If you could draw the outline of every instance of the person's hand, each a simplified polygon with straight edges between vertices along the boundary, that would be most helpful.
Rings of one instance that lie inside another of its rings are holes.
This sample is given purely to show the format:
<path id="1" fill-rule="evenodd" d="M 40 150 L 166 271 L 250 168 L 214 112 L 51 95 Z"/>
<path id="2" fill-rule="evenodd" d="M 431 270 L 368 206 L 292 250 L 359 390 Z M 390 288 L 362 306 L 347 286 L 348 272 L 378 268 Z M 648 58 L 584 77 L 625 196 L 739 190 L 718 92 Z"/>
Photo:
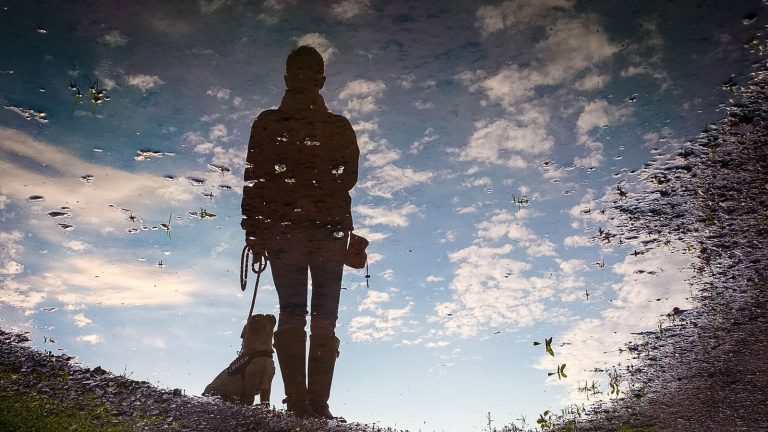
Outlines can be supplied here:
<path id="1" fill-rule="evenodd" d="M 255 256 L 260 256 L 264 255 L 266 249 L 263 241 L 256 236 L 251 233 L 246 232 L 245 240 L 246 244 L 252 251 Z"/>

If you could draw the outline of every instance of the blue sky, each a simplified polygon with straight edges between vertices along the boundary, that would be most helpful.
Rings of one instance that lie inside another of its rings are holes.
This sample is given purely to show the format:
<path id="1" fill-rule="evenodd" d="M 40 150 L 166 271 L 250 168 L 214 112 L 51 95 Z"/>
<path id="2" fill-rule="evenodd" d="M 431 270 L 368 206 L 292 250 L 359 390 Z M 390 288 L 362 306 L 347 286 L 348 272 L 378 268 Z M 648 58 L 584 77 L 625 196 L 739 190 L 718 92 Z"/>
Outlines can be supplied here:
<path id="1" fill-rule="evenodd" d="M 689 254 L 682 243 L 645 251 L 640 239 L 596 241 L 597 228 L 611 231 L 618 189 L 641 191 L 656 186 L 636 182 L 634 172 L 652 158 L 674 158 L 674 149 L 723 114 L 721 107 L 731 95 L 721 85 L 730 77 L 744 83 L 755 55 L 744 45 L 764 24 L 761 2 L 637 2 L 633 4 L 562 0 L 440 3 L 351 0 L 328 2 L 214 0 L 165 4 L 1 2 L 0 117 L 0 326 L 31 331 L 39 348 L 67 351 L 84 362 L 197 394 L 234 355 L 251 293 L 240 294 L 237 277 L 242 239 L 239 211 L 245 150 L 251 122 L 258 113 L 280 103 L 285 56 L 299 44 L 312 44 L 326 57 L 327 83 L 323 93 L 331 110 L 346 115 L 355 128 L 361 150 L 360 177 L 352 196 L 356 230 L 371 240 L 369 287 L 361 271 L 346 271 L 338 331 L 342 344 L 331 404 L 334 412 L 356 421 L 428 431 L 480 431 L 488 411 L 500 424 L 581 400 L 576 385 L 596 379 L 605 389 L 608 376 L 591 371 L 627 361 L 617 350 L 636 332 L 655 328 L 666 312 L 687 305 Z M 68 83 L 74 80 L 84 95 L 95 78 L 110 97 L 93 109 L 88 101 L 77 104 Z M 256 312 L 276 313 L 276 296 L 268 276 L 260 289 Z M 531 342 L 554 336 L 555 359 Z M 561 363 L 568 364 L 568 380 L 546 377 Z"/>

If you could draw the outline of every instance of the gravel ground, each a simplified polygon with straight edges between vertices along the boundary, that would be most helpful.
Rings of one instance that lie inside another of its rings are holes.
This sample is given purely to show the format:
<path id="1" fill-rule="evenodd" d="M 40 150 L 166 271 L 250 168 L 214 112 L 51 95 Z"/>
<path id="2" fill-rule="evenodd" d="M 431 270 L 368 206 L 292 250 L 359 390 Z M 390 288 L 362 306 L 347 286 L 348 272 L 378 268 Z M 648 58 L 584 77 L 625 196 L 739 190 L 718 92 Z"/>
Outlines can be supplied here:
<path id="1" fill-rule="evenodd" d="M 655 431 L 768 431 L 768 374 L 765 363 L 768 346 L 768 251 L 764 243 L 768 235 L 768 64 L 765 60 L 768 43 L 753 44 L 752 48 L 763 55 L 748 84 L 735 89 L 734 101 L 726 108 L 727 116 L 717 123 L 710 125 L 693 141 L 685 144 L 671 155 L 661 155 L 639 172 L 640 180 L 655 185 L 649 190 L 620 197 L 613 204 L 619 215 L 615 221 L 622 235 L 644 235 L 647 247 L 669 247 L 666 239 L 673 238 L 685 244 L 696 257 L 695 274 L 691 280 L 695 308 L 670 315 L 670 324 L 661 331 L 649 332 L 627 347 L 636 355 L 635 366 L 628 369 L 629 396 L 607 406 L 595 406 L 591 420 L 579 424 L 578 430 L 615 430 L 618 424 L 648 425 Z"/>
<path id="2" fill-rule="evenodd" d="M 287 415 L 282 411 L 261 408 L 257 406 L 247 408 L 220 401 L 216 398 L 186 396 L 179 390 L 160 389 L 144 381 L 137 381 L 113 374 L 98 367 L 91 369 L 73 363 L 72 358 L 65 354 L 55 355 L 34 350 L 28 346 L 30 339 L 24 334 L 6 332 L 0 328 L 0 368 L 12 378 L 0 380 L 0 390 L 39 394 L 60 400 L 77 401 L 82 399 L 84 394 L 93 393 L 107 408 L 109 413 L 134 425 L 135 431 L 179 431 L 212 432 L 217 431 L 240 432 L 286 432 L 290 431 L 315 432 L 374 432 L 372 428 L 364 425 L 316 420 L 303 422 Z M 376 427 L 375 431 L 394 431 Z"/>

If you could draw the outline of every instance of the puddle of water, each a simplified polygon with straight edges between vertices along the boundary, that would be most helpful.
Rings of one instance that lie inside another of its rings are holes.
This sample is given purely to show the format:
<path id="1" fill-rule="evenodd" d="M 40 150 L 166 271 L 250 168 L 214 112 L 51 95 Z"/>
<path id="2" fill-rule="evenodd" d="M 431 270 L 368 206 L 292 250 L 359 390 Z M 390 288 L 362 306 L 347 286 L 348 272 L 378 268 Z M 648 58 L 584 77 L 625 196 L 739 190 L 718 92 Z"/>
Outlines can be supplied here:
<path id="1" fill-rule="evenodd" d="M 277 201 L 294 197 L 285 220 L 256 219 L 262 224 L 280 223 L 287 233 L 315 213 L 333 211 L 324 194 L 358 175 L 350 196 L 355 232 L 369 240 L 365 269 L 344 269 L 336 332 L 341 342 L 331 397 L 331 410 L 349 420 L 415 430 L 467 431 L 511 425 L 545 426 L 560 415 L 579 415 L 595 401 L 631 398 L 648 381 L 651 392 L 685 366 L 654 376 L 648 367 L 703 348 L 679 345 L 696 332 L 715 333 L 710 314 L 732 322 L 737 304 L 759 309 L 748 287 L 722 288 L 726 268 L 749 268 L 750 257 L 729 252 L 730 241 L 749 242 L 749 231 L 717 237 L 717 231 L 741 217 L 745 202 L 762 204 L 760 194 L 748 197 L 689 178 L 700 161 L 709 170 L 730 170 L 735 179 L 754 166 L 735 170 L 728 145 L 714 145 L 713 134 L 744 138 L 759 132 L 756 113 L 738 105 L 752 62 L 763 61 L 765 9 L 760 1 L 690 5 L 650 2 L 635 6 L 570 2 L 452 2 L 439 6 L 345 0 L 325 6 L 203 2 L 197 7 L 159 6 L 150 13 L 139 6 L 49 8 L 36 14 L 10 6 L 2 11 L 10 28 L 0 38 L 7 52 L 0 67 L 0 167 L 6 180 L 0 187 L 0 326 L 31 331 L 37 347 L 63 349 L 83 360 L 197 395 L 240 347 L 239 336 L 251 291 L 242 294 L 236 282 L 245 235 L 240 225 L 243 190 L 261 190 L 279 180 Z M 313 119 L 266 137 L 272 149 L 301 148 L 295 161 L 267 154 L 247 155 L 255 117 L 282 104 L 287 53 L 303 43 L 316 47 L 325 63 L 322 104 L 349 121 L 361 153 L 357 165 L 343 154 L 320 167 L 312 165 L 327 147 L 342 145 L 325 137 Z M 262 277 L 255 312 L 279 314 L 278 300 L 270 268 Z M 280 372 L 273 382 L 273 394 L 283 394 Z M 345 232 L 329 226 L 332 240 L 345 238 Z M 302 32 L 309 16 L 318 32 Z M 695 156 L 683 143 L 697 139 Z M 700 136 L 701 127 L 727 117 Z"/>

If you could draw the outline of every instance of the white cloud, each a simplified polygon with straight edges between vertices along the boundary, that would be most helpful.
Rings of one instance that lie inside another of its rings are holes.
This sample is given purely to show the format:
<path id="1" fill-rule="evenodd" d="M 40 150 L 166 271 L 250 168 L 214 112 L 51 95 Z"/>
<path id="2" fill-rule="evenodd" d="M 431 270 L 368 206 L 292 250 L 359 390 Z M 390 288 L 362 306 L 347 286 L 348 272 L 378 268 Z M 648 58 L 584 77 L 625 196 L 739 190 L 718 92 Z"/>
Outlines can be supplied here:
<path id="1" fill-rule="evenodd" d="M 573 86 L 576 89 L 582 91 L 591 91 L 599 89 L 604 87 L 610 80 L 610 75 L 606 74 L 594 73 L 590 73 L 580 80 L 576 82 Z"/>
<path id="2" fill-rule="evenodd" d="M 535 257 L 550 256 L 557 256 L 554 245 L 551 241 L 545 239 L 536 242 L 530 246 L 528 248 L 526 252 L 529 256 Z"/>
<path id="3" fill-rule="evenodd" d="M 391 281 L 395 279 L 395 273 L 393 269 L 387 269 L 382 272 L 379 273 L 379 276 L 383 279 L 389 281 Z"/>
<path id="4" fill-rule="evenodd" d="M 296 0 L 265 0 L 263 3 L 264 13 L 259 14 L 257 18 L 268 24 L 274 24 L 278 22 L 282 13 L 288 6 L 292 6 L 296 4 Z"/>
<path id="5" fill-rule="evenodd" d="M 184 142 L 188 145 L 193 145 L 193 152 L 212 155 L 211 163 L 224 166 L 230 168 L 244 166 L 245 162 L 246 149 L 247 143 L 235 147 L 229 146 L 216 145 L 216 143 L 229 143 L 232 137 L 229 133 L 228 128 L 223 124 L 216 124 L 209 128 L 207 139 L 202 133 L 195 131 L 185 133 L 183 137 Z M 230 172 L 225 175 L 229 184 L 233 187 L 242 183 L 239 177 L 234 177 Z"/>
<path id="6" fill-rule="evenodd" d="M 401 158 L 401 152 L 390 144 L 388 140 L 382 138 L 377 140 L 372 139 L 366 132 L 358 137 L 358 143 L 361 153 L 365 158 L 364 165 L 372 167 L 382 167 Z"/>
<path id="7" fill-rule="evenodd" d="M 601 99 L 597 99 L 586 104 L 577 121 L 577 133 L 581 140 L 585 139 L 588 132 L 594 128 L 601 128 L 616 124 L 626 119 L 631 112 L 631 108 L 625 105 L 619 106 L 610 106 L 607 101 Z"/>
<path id="8" fill-rule="evenodd" d="M 332 57 L 337 51 L 330 42 L 326 39 L 324 35 L 317 33 L 310 33 L 302 36 L 297 39 L 297 46 L 308 45 L 316 49 L 321 55 L 326 63 L 328 63 Z"/>
<path id="9" fill-rule="evenodd" d="M 446 334 L 467 338 L 475 336 L 479 333 L 491 329 L 527 326 L 546 317 L 543 301 L 553 294 L 556 283 L 554 279 L 537 277 L 526 277 L 521 274 L 530 268 L 530 264 L 512 259 L 510 255 L 513 249 L 512 244 L 505 244 L 497 247 L 472 245 L 449 255 L 450 260 L 457 263 L 458 267 L 450 284 L 452 297 L 450 301 L 438 304 L 435 308 L 437 315 L 434 319 L 442 323 Z"/>
<path id="10" fill-rule="evenodd" d="M 92 320 L 88 319 L 90 318 L 85 317 L 84 313 L 80 313 L 72 316 L 74 323 L 77 327 L 84 327 L 88 326 L 92 324 Z"/>
<path id="11" fill-rule="evenodd" d="M 142 74 L 135 74 L 126 76 L 125 81 L 127 85 L 135 86 L 145 93 L 149 90 L 165 83 L 158 76 Z"/>
<path id="12" fill-rule="evenodd" d="M 359 134 L 365 132 L 377 132 L 379 129 L 378 123 L 374 121 L 358 121 L 352 125 L 355 132 Z"/>
<path id="13" fill-rule="evenodd" d="M 398 80 L 398 85 L 399 85 L 403 88 L 407 89 L 411 87 L 416 77 L 415 74 L 411 73 L 411 74 L 402 74 Z"/>
<path id="14" fill-rule="evenodd" d="M 433 102 L 421 100 L 418 100 L 413 103 L 416 109 L 421 110 L 427 110 L 435 108 L 435 106 Z"/>
<path id="15" fill-rule="evenodd" d="M 64 244 L 65 247 L 71 250 L 76 251 L 83 251 L 92 248 L 92 245 L 89 244 L 85 242 L 78 240 L 73 240 Z"/>
<path id="16" fill-rule="evenodd" d="M 331 5 L 330 11 L 333 16 L 341 20 L 346 21 L 366 12 L 370 6 L 370 0 L 341 0 Z"/>
<path id="17" fill-rule="evenodd" d="M 192 300 L 192 294 L 202 288 L 203 282 L 192 276 L 169 272 L 146 263 L 126 262 L 121 259 L 109 259 L 101 255 L 82 255 L 82 254 L 50 262 L 48 267 L 39 274 L 3 282 L 0 288 L 0 302 L 23 308 L 31 308 L 40 303 L 43 299 L 54 300 L 69 304 L 98 305 L 109 307 L 144 306 L 153 306 L 185 303 Z"/>
<path id="18" fill-rule="evenodd" d="M 444 280 L 445 278 L 438 276 L 433 275 L 429 275 L 425 280 L 427 281 L 425 282 L 440 282 Z"/>
<path id="19" fill-rule="evenodd" d="M 633 340 L 638 331 L 655 330 L 661 320 L 663 325 L 668 324 L 664 316 L 674 308 L 688 309 L 691 305 L 688 299 L 687 280 L 690 276 L 690 257 L 680 254 L 670 254 L 659 248 L 637 257 L 631 255 L 612 267 L 613 272 L 621 276 L 623 280 L 611 286 L 611 296 L 615 298 L 607 309 L 603 310 L 597 318 L 576 320 L 563 334 L 556 336 L 557 340 L 569 343 L 557 348 L 556 356 L 568 359 L 569 378 L 560 382 L 555 379 L 553 383 L 574 387 L 583 382 L 594 380 L 602 382 L 605 389 L 608 376 L 593 375 L 595 368 L 608 369 L 629 359 L 629 355 L 618 351 Z M 535 366 L 540 369 L 553 371 L 556 367 L 551 357 L 543 355 Z M 579 271 L 584 263 L 576 261 L 560 263 L 570 270 Z M 572 390 L 569 395 L 568 403 L 579 401 L 580 393 Z M 606 392 L 601 397 L 609 397 Z M 664 301 L 656 301 L 659 297 Z"/>
<path id="20" fill-rule="evenodd" d="M 594 167 L 600 165 L 604 159 L 603 152 L 603 144 L 590 136 L 589 133 L 593 128 L 602 128 L 618 124 L 626 119 L 632 111 L 631 107 L 625 105 L 617 106 L 611 106 L 605 100 L 599 99 L 586 103 L 584 108 L 577 121 L 576 127 L 579 143 L 583 144 L 590 152 L 588 155 L 574 158 L 574 165 L 579 166 Z"/>
<path id="21" fill-rule="evenodd" d="M 411 145 L 410 149 L 410 153 L 417 154 L 424 148 L 426 144 L 435 140 L 439 138 L 435 133 L 434 129 L 430 127 L 424 133 L 422 138 L 416 141 Z"/>
<path id="22" fill-rule="evenodd" d="M 6 205 L 9 201 L 7 197 L 4 195 L 0 194 L 0 209 L 4 209 Z"/>
<path id="23" fill-rule="evenodd" d="M 571 259 L 567 260 L 563 260 L 559 262 L 559 266 L 562 271 L 567 274 L 573 274 L 582 271 L 588 270 L 587 266 L 583 260 L 575 259 Z"/>
<path id="24" fill-rule="evenodd" d="M 100 39 L 101 42 L 113 47 L 121 46 L 127 44 L 128 40 L 119 30 L 113 30 L 103 35 Z"/>
<path id="25" fill-rule="evenodd" d="M 593 245 L 587 237 L 578 235 L 571 235 L 573 236 L 568 236 L 564 239 L 563 244 L 568 247 L 588 247 Z"/>
<path id="26" fill-rule="evenodd" d="M 362 301 L 358 307 L 358 311 L 381 311 L 381 304 L 385 303 L 390 301 L 391 297 L 389 293 L 379 291 L 371 290 L 367 292 L 367 297 Z"/>
<path id="27" fill-rule="evenodd" d="M 554 243 L 538 235 L 525 225 L 527 220 L 533 217 L 530 211 L 523 209 L 516 212 L 497 210 L 491 213 L 489 218 L 476 224 L 475 240 L 470 245 L 449 254 L 449 260 L 457 265 L 448 287 L 452 295 L 449 300 L 435 305 L 435 314 L 429 321 L 442 323 L 438 336 L 457 336 L 463 338 L 473 337 L 483 332 L 502 329 L 507 330 L 531 325 L 539 320 L 564 319 L 570 314 L 546 304 L 560 290 L 577 286 L 580 282 L 574 275 L 561 272 L 542 275 L 537 271 L 532 274 L 526 274 L 534 269 L 528 257 L 557 256 Z M 525 253 L 515 250 L 519 247 L 526 248 Z"/>
<path id="28" fill-rule="evenodd" d="M 19 231 L 13 231 L 9 232 L 0 232 L 0 275 L 10 276 L 22 273 L 24 268 L 23 264 L 19 263 L 17 260 L 23 248 L 19 243 L 24 237 L 23 233 Z"/>
<path id="29" fill-rule="evenodd" d="M 209 140 L 214 142 L 221 141 L 228 141 L 228 132 L 227 127 L 223 124 L 217 124 L 210 128 L 209 133 Z"/>
<path id="30" fill-rule="evenodd" d="M 528 26 L 532 23 L 540 23 L 545 19 L 552 15 L 552 8 L 565 9 L 570 9 L 574 3 L 572 0 L 538 0 L 530 1 L 508 0 L 496 5 L 484 5 L 480 7 L 476 15 L 477 19 L 476 26 L 480 28 L 483 34 L 486 35 L 508 28 L 515 28 L 521 26 Z"/>
<path id="31" fill-rule="evenodd" d="M 488 177 L 480 177 L 478 178 L 473 178 L 466 181 L 462 183 L 462 186 L 469 188 L 480 187 L 488 187 L 492 185 L 492 180 Z"/>
<path id="32" fill-rule="evenodd" d="M 90 334 L 92 335 L 85 335 L 79 336 L 75 339 L 79 342 L 84 342 L 93 345 L 99 344 L 104 342 L 104 338 L 102 336 L 94 334 Z"/>
<path id="33" fill-rule="evenodd" d="M 495 121 L 483 120 L 475 123 L 475 131 L 470 138 L 468 145 L 463 149 L 460 155 L 461 160 L 484 162 L 490 164 L 500 164 L 518 168 L 527 166 L 531 157 L 549 153 L 554 145 L 554 140 L 547 132 L 548 115 L 544 112 L 540 111 L 528 111 L 527 114 L 514 120 L 500 119 Z"/>
<path id="34" fill-rule="evenodd" d="M 388 309 L 378 308 L 373 315 L 367 315 L 355 317 L 351 320 L 348 327 L 348 331 L 352 340 L 356 342 L 391 340 L 404 330 L 406 326 L 405 318 L 410 314 L 413 304 L 409 303 L 408 305 L 402 308 L 398 308 Z"/>
<path id="35" fill-rule="evenodd" d="M 354 232 L 359 235 L 367 239 L 372 243 L 382 240 L 388 237 L 391 234 L 387 233 L 375 232 L 365 227 L 355 227 Z M 369 263 L 374 263 L 371 259 L 369 253 Z"/>
<path id="36" fill-rule="evenodd" d="M 397 227 L 405 227 L 409 225 L 409 221 L 408 216 L 418 212 L 418 208 L 412 204 L 407 204 L 399 208 L 390 208 L 366 206 L 361 205 L 354 208 L 355 213 L 362 218 L 361 223 L 368 226 L 375 225 L 385 225 Z"/>
<path id="37" fill-rule="evenodd" d="M 345 116 L 350 117 L 357 117 L 373 111 L 378 108 L 378 99 L 382 97 L 386 86 L 383 81 L 379 80 L 375 81 L 365 80 L 353 80 L 344 86 L 338 95 L 338 99 L 343 107 Z"/>
<path id="38" fill-rule="evenodd" d="M 537 237 L 532 230 L 527 227 L 522 219 L 521 212 L 513 213 L 506 210 L 495 211 L 489 220 L 481 222 L 477 224 L 477 236 L 479 239 L 496 241 L 503 240 L 512 240 L 524 246 L 529 246 Z"/>
<path id="39" fill-rule="evenodd" d="M 216 86 L 213 86 L 206 91 L 207 95 L 215 97 L 220 100 L 229 100 L 232 90 Z"/>
<path id="40" fill-rule="evenodd" d="M 230 0 L 199 0 L 199 6 L 202 14 L 208 15 L 219 9 L 224 6 L 230 3 Z"/>
<path id="41" fill-rule="evenodd" d="M 539 60 L 529 67 L 522 68 L 517 65 L 506 66 L 493 76 L 484 79 L 485 71 L 466 71 L 456 76 L 472 91 L 482 90 L 491 101 L 498 102 L 508 109 L 512 109 L 518 104 L 532 98 L 536 87 L 546 85 L 558 85 L 575 78 L 583 70 L 594 67 L 618 51 L 618 46 L 610 42 L 604 32 L 594 31 L 594 26 L 584 21 L 571 19 L 563 19 L 554 24 L 553 30 L 548 37 L 536 45 L 535 50 L 538 54 Z"/>
<path id="42" fill-rule="evenodd" d="M 77 229 L 91 228 L 101 230 L 107 229 L 112 225 L 125 226 L 125 215 L 117 209 L 124 207 L 143 214 L 147 217 L 156 212 L 166 213 L 166 208 L 157 204 L 185 203 L 196 196 L 196 192 L 182 182 L 169 182 L 161 177 L 141 172 L 130 172 L 84 161 L 65 152 L 60 147 L 36 140 L 16 130 L 0 127 L 0 149 L 8 155 L 8 159 L 0 160 L 0 172 L 15 181 L 3 183 L 0 187 L 3 194 L 18 202 L 24 202 L 31 193 L 45 197 L 46 206 L 68 205 L 72 207 L 70 223 Z M 36 234 L 45 235 L 54 239 L 64 238 L 64 232 L 52 222 Z M 95 176 L 89 185 L 79 179 L 86 173 Z M 35 163 L 13 163 L 16 157 Z M 38 170 L 34 166 L 48 167 L 44 171 Z"/>
<path id="43" fill-rule="evenodd" d="M 366 180 L 362 182 L 359 186 L 366 190 L 370 195 L 391 198 L 392 194 L 400 190 L 420 184 L 429 182 L 434 176 L 433 173 L 425 171 L 416 171 L 410 168 L 403 168 L 392 165 L 387 165 L 374 171 Z"/>

